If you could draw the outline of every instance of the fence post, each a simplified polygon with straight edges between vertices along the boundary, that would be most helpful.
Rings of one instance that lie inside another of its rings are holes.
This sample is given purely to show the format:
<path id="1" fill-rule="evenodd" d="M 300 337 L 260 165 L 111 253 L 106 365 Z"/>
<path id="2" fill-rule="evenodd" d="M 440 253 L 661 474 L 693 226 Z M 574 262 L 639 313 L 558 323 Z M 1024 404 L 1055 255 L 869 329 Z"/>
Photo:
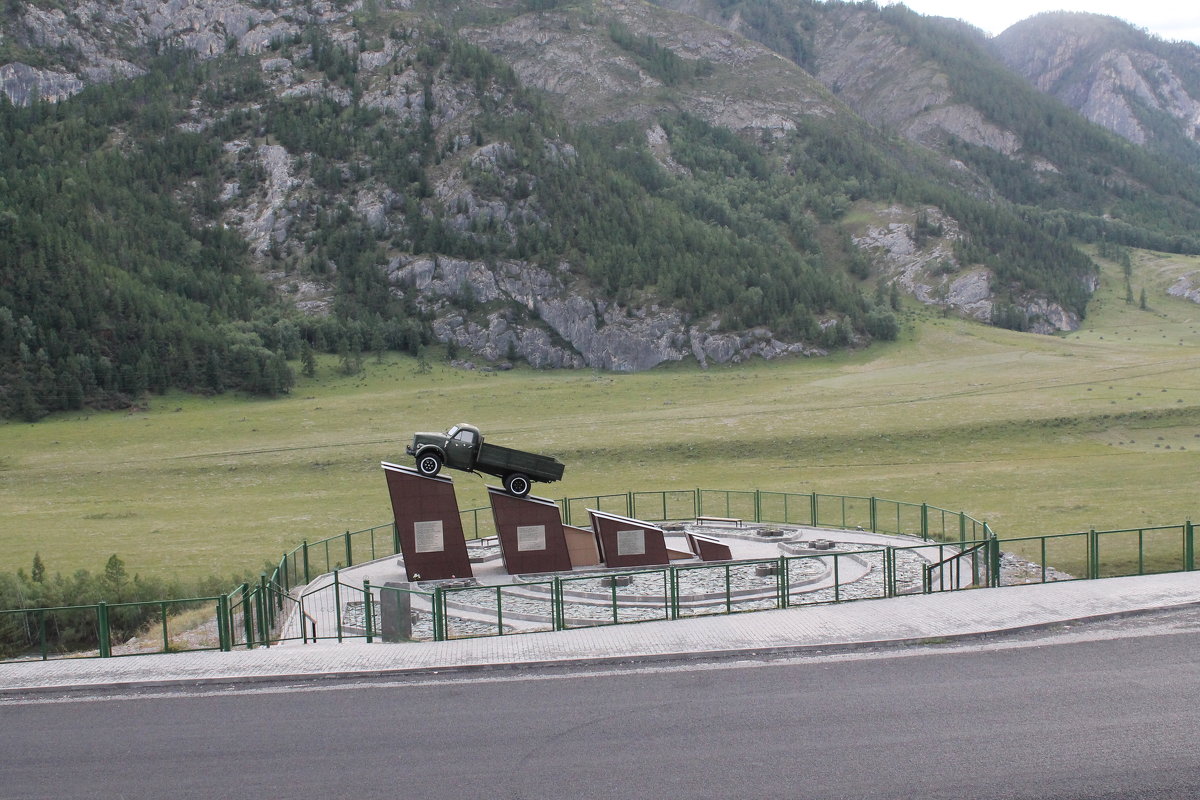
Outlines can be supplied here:
<path id="1" fill-rule="evenodd" d="M 725 566 L 725 589 L 726 611 L 727 614 L 732 613 L 731 592 L 731 566 L 727 563 Z"/>
<path id="2" fill-rule="evenodd" d="M 626 516 L 632 518 L 634 515 L 633 493 L 631 491 L 626 493 Z"/>
<path id="3" fill-rule="evenodd" d="M 232 638 L 230 626 L 228 600 L 228 596 L 224 594 L 218 595 L 217 612 L 217 618 L 218 634 L 221 652 L 230 652 L 232 649 Z"/>
<path id="4" fill-rule="evenodd" d="M 761 494 L 760 490 L 756 489 L 754 499 L 754 511 L 755 515 L 754 520 L 757 524 L 762 522 L 761 503 Z"/>
<path id="5" fill-rule="evenodd" d="M 392 544 L 393 550 L 392 555 L 401 553 L 401 547 L 397 523 L 393 522 L 391 526 L 392 536 Z"/>
<path id="6" fill-rule="evenodd" d="M 103 658 L 111 657 L 111 638 L 109 624 L 107 604 L 103 601 L 97 604 L 98 633 L 99 635 L 99 656 Z"/>
<path id="7" fill-rule="evenodd" d="M 693 518 L 699 517 L 701 514 L 701 498 L 700 494 L 701 490 L 699 488 L 695 488 L 693 492 L 693 509 L 694 511 Z"/>
<path id="8" fill-rule="evenodd" d="M 260 591 L 265 608 L 264 616 L 267 626 L 268 633 L 273 629 L 275 621 L 275 608 L 274 599 L 268 589 L 270 583 L 266 573 L 260 573 Z"/>
<path id="9" fill-rule="evenodd" d="M 669 586 L 670 620 L 679 620 L 679 603 L 678 580 L 678 568 L 673 566 L 668 566 Z"/>
<path id="10" fill-rule="evenodd" d="M 959 540 L 960 546 L 964 544 L 966 540 L 966 518 L 965 513 L 960 511 L 959 514 Z"/>
<path id="11" fill-rule="evenodd" d="M 779 608 L 788 608 L 790 605 L 790 592 L 788 568 L 787 560 L 786 556 L 781 555 L 778 560 L 777 583 L 779 594 Z"/>
<path id="12" fill-rule="evenodd" d="M 340 587 L 339 570 L 333 569 L 333 583 L 335 599 L 335 611 L 337 623 L 336 627 L 337 633 L 337 639 L 340 644 L 343 640 L 342 608 L 341 603 Z"/>
<path id="13" fill-rule="evenodd" d="M 250 603 L 249 584 L 244 582 L 240 588 L 242 603 L 243 618 L 246 644 L 247 649 L 252 649 L 254 645 L 253 622 L 253 615 Z"/>
<path id="14" fill-rule="evenodd" d="M 350 532 L 347 530 L 344 534 L 344 541 L 346 561 L 346 567 L 352 567 L 353 565 L 352 548 Z"/>
<path id="15" fill-rule="evenodd" d="M 882 554 L 882 574 L 884 587 L 884 597 L 891 597 L 891 547 L 885 544 Z"/>
<path id="16" fill-rule="evenodd" d="M 815 491 L 810 494 L 810 509 L 811 523 L 814 527 L 819 526 L 818 517 L 818 497 Z"/>
<path id="17" fill-rule="evenodd" d="M 1184 528 L 1185 554 L 1184 559 L 1185 560 L 1184 567 L 1185 571 L 1194 571 L 1195 567 L 1194 534 L 1194 529 L 1193 524 L 1190 520 L 1186 520 Z"/>
<path id="18" fill-rule="evenodd" d="M 1096 579 L 1099 575 L 1099 556 L 1098 537 L 1095 529 L 1091 528 L 1088 533 L 1088 579 Z"/>
<path id="19" fill-rule="evenodd" d="M 552 620 L 552 630 L 556 631 L 560 631 L 564 629 L 562 615 L 561 592 L 561 577 L 555 576 L 552 580 L 551 588 Z"/>
<path id="20" fill-rule="evenodd" d="M 878 532 L 877 525 L 877 498 L 873 495 L 870 499 L 870 528 L 871 532 L 876 533 Z"/>
<path id="21" fill-rule="evenodd" d="M 435 587 L 432 600 L 434 637 L 435 641 L 446 641 L 444 599 L 445 588 L 441 587 Z"/>
<path id="22" fill-rule="evenodd" d="M 921 506 L 921 534 L 922 540 L 928 540 L 928 505 L 924 501 Z"/>
<path id="23" fill-rule="evenodd" d="M 309 547 L 307 540 L 303 540 L 303 557 L 304 579 L 306 585 L 311 582 L 310 572 Z"/>
<path id="24" fill-rule="evenodd" d="M 364 626 L 366 634 L 366 643 L 373 643 L 373 620 L 372 597 L 369 581 L 369 579 L 364 579 L 363 583 L 364 605 Z"/>
<path id="25" fill-rule="evenodd" d="M 260 639 L 266 647 L 270 648 L 270 633 L 273 626 L 271 605 L 267 589 L 267 577 L 265 573 L 261 573 L 258 591 L 258 602 L 260 633 Z"/>
<path id="26" fill-rule="evenodd" d="M 986 521 L 984 525 L 984 534 L 988 537 L 989 547 L 989 568 L 991 584 L 992 588 L 1001 586 L 1001 554 L 998 537 L 991 533 Z"/>

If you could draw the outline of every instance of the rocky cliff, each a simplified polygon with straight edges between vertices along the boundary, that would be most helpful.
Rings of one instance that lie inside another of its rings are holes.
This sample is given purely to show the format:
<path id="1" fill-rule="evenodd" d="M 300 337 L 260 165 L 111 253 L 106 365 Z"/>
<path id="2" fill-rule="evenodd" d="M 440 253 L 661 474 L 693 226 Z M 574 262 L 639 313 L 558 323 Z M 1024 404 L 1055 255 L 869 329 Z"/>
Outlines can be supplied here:
<path id="1" fill-rule="evenodd" d="M 1038 89 L 1053 95 L 1094 122 L 1139 145 L 1168 144 L 1179 139 L 1194 144 L 1200 141 L 1200 48 L 1188 43 L 1167 44 L 1116 18 L 1090 14 L 1044 13 L 1016 24 L 995 38 L 992 48 L 1010 68 L 1030 80 Z M 1200 148 L 1192 153 L 1200 159 Z"/>

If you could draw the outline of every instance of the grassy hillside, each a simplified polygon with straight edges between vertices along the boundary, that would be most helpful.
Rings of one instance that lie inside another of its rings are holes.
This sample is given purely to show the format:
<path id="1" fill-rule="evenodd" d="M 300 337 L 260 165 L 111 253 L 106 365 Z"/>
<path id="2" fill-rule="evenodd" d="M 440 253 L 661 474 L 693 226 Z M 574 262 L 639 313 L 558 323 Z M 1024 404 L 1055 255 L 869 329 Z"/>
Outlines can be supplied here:
<path id="1" fill-rule="evenodd" d="M 691 487 L 815 491 L 928 502 L 986 519 L 1003 536 L 1174 523 L 1200 516 L 1194 488 L 1200 456 L 1200 308 L 1162 293 L 1175 274 L 1200 267 L 1199 259 L 1138 252 L 1133 285 L 1147 287 L 1148 310 L 1126 303 L 1122 269 L 1106 263 L 1103 284 L 1085 329 L 1061 338 L 1023 335 L 917 311 L 907 311 L 904 340 L 856 354 L 714 369 L 672 368 L 631 375 L 567 372 L 468 373 L 392 355 L 347 379 L 330 359 L 287 398 L 269 400 L 172 394 L 155 398 L 147 411 L 60 414 L 35 425 L 10 423 L 0 426 L 0 570 L 28 569 L 36 550 L 51 573 L 97 568 L 114 552 L 124 558 L 131 574 L 197 577 L 252 569 L 299 543 L 391 520 L 380 460 L 406 461 L 402 450 L 414 430 L 441 428 L 465 419 L 481 426 L 496 442 L 553 454 L 568 464 L 564 482 L 543 488 L 551 496 Z M 486 504 L 481 478 L 454 472 L 462 508 Z"/>

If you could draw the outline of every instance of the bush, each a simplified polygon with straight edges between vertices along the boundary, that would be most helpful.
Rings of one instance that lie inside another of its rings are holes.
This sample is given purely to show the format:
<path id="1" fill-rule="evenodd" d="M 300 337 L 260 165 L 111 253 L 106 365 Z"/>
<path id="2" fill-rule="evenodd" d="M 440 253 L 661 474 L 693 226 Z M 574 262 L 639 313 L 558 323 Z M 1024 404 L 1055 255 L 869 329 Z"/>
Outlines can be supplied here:
<path id="1" fill-rule="evenodd" d="M 877 340 L 891 341 L 898 338 L 900 328 L 899 323 L 895 315 L 887 310 L 876 308 L 867 315 L 865 327 L 868 333 Z"/>

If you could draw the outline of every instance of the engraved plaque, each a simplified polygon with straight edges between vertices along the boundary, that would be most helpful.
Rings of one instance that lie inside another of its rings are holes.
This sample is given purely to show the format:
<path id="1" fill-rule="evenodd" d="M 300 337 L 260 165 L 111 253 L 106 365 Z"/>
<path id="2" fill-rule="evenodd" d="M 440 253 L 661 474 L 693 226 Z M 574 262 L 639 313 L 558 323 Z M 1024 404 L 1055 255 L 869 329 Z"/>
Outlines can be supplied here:
<path id="1" fill-rule="evenodd" d="M 422 553 L 441 552 L 445 550 L 443 531 L 443 522 L 440 520 L 414 522 L 415 552 Z"/>
<path id="2" fill-rule="evenodd" d="M 645 534 L 644 530 L 621 530 L 617 532 L 617 552 L 619 556 L 642 555 L 646 553 Z"/>
<path id="3" fill-rule="evenodd" d="M 517 546 L 517 551 L 541 551 L 546 550 L 546 526 L 542 525 L 516 526 Z"/>

